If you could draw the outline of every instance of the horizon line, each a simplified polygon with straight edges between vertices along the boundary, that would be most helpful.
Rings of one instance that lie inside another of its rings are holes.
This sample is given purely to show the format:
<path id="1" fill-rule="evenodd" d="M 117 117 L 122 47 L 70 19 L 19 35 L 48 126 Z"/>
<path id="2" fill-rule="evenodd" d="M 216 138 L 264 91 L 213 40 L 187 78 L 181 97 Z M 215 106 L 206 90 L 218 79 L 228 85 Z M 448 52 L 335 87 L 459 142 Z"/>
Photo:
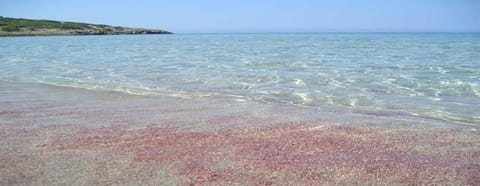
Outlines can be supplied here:
<path id="1" fill-rule="evenodd" d="M 266 31 L 247 31 L 245 32 L 174 32 L 174 34 L 314 34 L 319 33 L 317 34 L 328 33 L 399 33 L 397 34 L 406 33 L 430 33 L 435 34 L 450 33 L 454 34 L 455 33 L 463 33 L 480 34 L 480 31 L 272 31 L 274 32 Z"/>

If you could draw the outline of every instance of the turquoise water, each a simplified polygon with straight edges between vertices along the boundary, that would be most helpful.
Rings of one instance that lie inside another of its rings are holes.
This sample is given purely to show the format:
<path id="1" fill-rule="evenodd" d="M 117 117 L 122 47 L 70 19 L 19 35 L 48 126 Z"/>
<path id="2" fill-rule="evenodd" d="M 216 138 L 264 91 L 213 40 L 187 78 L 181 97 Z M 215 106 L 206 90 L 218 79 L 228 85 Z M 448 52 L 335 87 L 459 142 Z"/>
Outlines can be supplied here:
<path id="1" fill-rule="evenodd" d="M 164 35 L 85 36 L 13 37 L 0 37 L 0 80 L 28 82 L 37 82 L 91 89 L 113 90 L 136 94 L 153 94 L 177 96 L 191 98 L 206 96 L 216 96 L 229 97 L 236 100 L 249 100 L 310 106 L 334 105 L 362 109 L 402 111 L 414 115 L 470 124 L 480 125 L 480 34 L 446 34 L 321 33 L 317 34 L 186 34 Z"/>

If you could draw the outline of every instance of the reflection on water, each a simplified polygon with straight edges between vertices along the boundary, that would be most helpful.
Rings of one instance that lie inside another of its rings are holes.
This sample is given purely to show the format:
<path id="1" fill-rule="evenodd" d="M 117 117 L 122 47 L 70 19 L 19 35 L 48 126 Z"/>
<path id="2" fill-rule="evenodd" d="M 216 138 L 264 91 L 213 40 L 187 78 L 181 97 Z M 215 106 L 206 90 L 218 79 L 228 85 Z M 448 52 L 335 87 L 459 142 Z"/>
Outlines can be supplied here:
<path id="1" fill-rule="evenodd" d="M 152 94 L 169 95 L 190 98 L 209 96 L 231 97 L 236 100 L 255 100 L 260 102 L 314 106 L 318 106 L 327 104 L 353 108 L 398 111 L 422 116 L 480 125 L 480 34 L 333 34 L 323 33 L 321 34 L 190 34 L 168 35 L 38 37 L 10 37 L 0 38 L 0 78 L 8 81 L 40 82 L 59 85 L 95 89 L 115 90 L 135 94 Z"/>

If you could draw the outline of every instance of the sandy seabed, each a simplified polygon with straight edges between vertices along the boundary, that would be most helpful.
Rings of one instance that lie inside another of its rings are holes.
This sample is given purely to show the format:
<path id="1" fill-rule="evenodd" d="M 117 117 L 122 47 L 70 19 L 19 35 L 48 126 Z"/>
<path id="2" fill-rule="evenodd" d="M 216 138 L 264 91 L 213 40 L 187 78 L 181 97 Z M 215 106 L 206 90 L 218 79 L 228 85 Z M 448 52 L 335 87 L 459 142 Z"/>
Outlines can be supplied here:
<path id="1" fill-rule="evenodd" d="M 329 184 L 379 184 L 400 185 L 423 184 L 478 185 L 480 181 L 480 134 L 476 126 L 466 126 L 425 118 L 419 118 L 396 112 L 358 111 L 331 107 L 313 108 L 267 104 L 218 98 L 206 98 L 186 99 L 162 96 L 138 96 L 106 91 L 94 91 L 38 84 L 0 82 L 0 185 L 234 185 L 306 185 Z"/>

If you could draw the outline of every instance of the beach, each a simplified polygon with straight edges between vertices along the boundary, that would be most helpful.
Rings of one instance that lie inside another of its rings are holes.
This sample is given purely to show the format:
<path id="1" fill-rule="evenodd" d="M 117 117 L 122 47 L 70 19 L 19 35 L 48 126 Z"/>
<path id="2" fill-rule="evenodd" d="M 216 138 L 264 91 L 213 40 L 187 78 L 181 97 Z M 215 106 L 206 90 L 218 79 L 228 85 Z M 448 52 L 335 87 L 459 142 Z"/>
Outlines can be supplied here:
<path id="1" fill-rule="evenodd" d="M 276 185 L 328 183 L 335 184 L 441 184 L 474 185 L 480 181 L 480 136 L 476 127 L 443 123 L 426 118 L 410 118 L 393 114 L 375 114 L 327 108 L 323 110 L 294 106 L 286 106 L 222 99 L 190 99 L 159 96 L 141 96 L 109 91 L 88 90 L 34 83 L 0 82 L 0 125 L 1 134 L 0 184 L 5 185 L 53 185 L 72 184 L 76 185 L 145 184 L 188 185 L 193 184 L 222 185 Z M 340 123 L 337 117 L 349 118 Z"/>
<path id="2" fill-rule="evenodd" d="M 480 37 L 475 33 L 263 33 L 259 34 L 208 34 L 6 37 L 0 39 L 0 185 L 314 185 L 318 184 L 355 185 L 359 184 L 376 185 L 475 185 L 480 182 L 480 62 Z"/>

